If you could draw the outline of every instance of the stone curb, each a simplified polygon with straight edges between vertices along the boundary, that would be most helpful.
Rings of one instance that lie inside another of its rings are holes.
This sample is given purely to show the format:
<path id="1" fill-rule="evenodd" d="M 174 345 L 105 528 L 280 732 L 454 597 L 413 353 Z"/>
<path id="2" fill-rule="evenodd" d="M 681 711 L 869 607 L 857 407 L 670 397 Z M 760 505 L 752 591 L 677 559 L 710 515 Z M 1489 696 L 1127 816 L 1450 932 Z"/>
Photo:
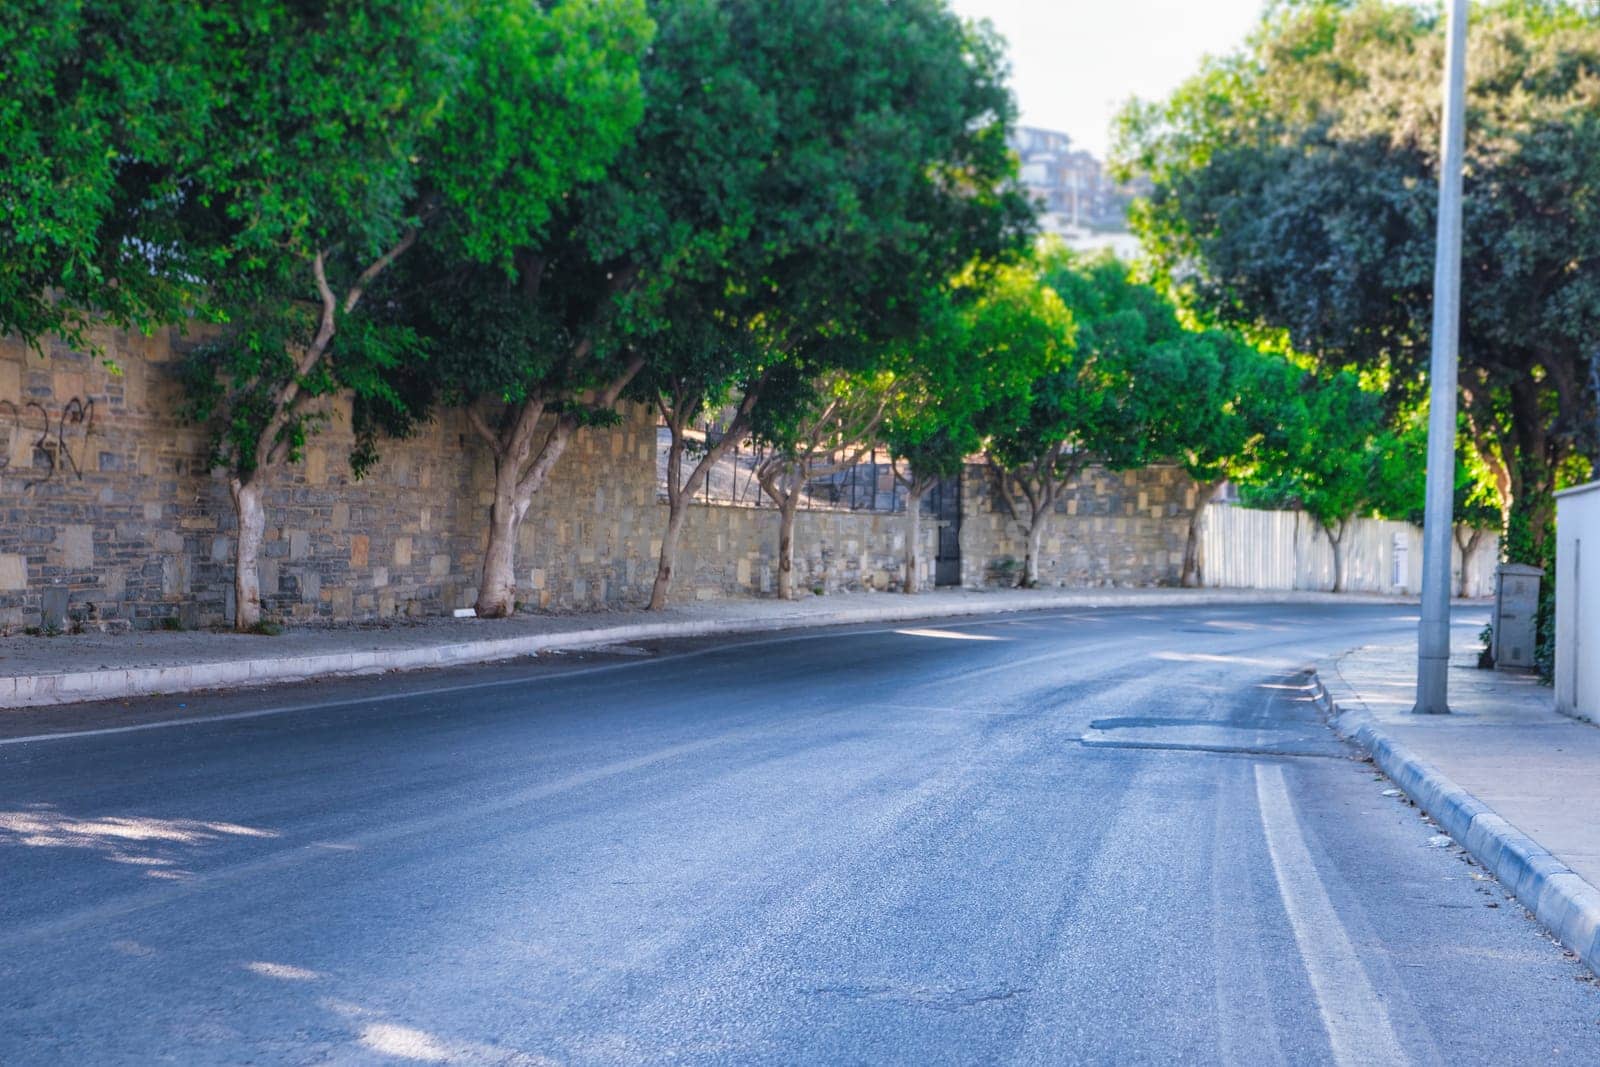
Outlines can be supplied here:
<path id="1" fill-rule="evenodd" d="M 1379 768 L 1523 903 L 1562 944 L 1576 953 L 1590 969 L 1600 973 L 1600 891 L 1549 852 L 1403 744 L 1388 735 L 1356 694 L 1344 687 L 1336 700 L 1318 671 L 1313 673 L 1318 704 L 1329 714 L 1336 734 L 1368 751 Z"/>
<path id="2" fill-rule="evenodd" d="M 1173 590 L 1166 593 L 1143 593 L 1136 599 L 1082 592 L 1038 593 L 1023 605 L 1010 598 L 985 604 L 979 595 L 958 604 L 929 604 L 919 597 L 886 597 L 871 604 L 851 605 L 835 612 L 724 619 L 682 619 L 405 648 L 257 658 L 175 665 L 0 677 L 0 710 L 300 681 L 490 662 L 532 655 L 540 651 L 669 638 L 744 634 L 852 624 L 1009 613 L 1060 608 L 1164 607 L 1226 604 L 1321 603 L 1332 594 L 1233 590 Z M 1365 603 L 1415 603 L 1410 597 L 1362 597 Z"/>

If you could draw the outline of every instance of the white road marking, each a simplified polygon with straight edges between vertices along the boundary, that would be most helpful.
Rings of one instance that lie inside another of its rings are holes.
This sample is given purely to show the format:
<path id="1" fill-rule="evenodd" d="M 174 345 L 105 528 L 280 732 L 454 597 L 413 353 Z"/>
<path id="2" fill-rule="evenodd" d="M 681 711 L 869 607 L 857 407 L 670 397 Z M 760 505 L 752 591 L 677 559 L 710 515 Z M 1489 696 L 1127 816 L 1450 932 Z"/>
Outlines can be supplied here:
<path id="1" fill-rule="evenodd" d="M 1382 999 L 1377 995 L 1333 907 L 1300 831 L 1280 765 L 1258 763 L 1255 768 L 1258 803 L 1268 848 L 1282 900 L 1326 1030 L 1335 1063 L 1346 1065 L 1407 1064 Z"/>

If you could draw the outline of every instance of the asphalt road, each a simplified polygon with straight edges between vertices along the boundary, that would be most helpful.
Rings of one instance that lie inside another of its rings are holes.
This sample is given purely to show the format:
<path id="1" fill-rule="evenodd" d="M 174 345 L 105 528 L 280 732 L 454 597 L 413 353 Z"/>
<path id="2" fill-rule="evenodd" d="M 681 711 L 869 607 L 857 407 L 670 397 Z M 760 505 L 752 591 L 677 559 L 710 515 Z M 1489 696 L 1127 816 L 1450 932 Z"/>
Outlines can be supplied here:
<path id="1" fill-rule="evenodd" d="M 1308 703 L 1301 668 L 1322 656 L 1415 632 L 1412 609 L 1355 605 L 1059 613 L 795 635 L 173 701 L 6 714 L 0 748 L 0 1063 L 1040 1063 L 1600 1063 L 1600 988 L 1502 890 L 1335 740 Z"/>

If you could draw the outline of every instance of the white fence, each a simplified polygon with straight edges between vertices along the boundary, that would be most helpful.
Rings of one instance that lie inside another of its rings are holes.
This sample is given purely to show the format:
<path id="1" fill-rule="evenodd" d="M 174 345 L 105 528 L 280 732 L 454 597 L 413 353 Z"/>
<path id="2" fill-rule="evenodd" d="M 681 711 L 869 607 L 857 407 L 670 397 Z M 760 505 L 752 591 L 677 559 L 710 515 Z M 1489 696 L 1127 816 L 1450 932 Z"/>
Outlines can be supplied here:
<path id="1" fill-rule="evenodd" d="M 1555 702 L 1559 711 L 1600 722 L 1600 481 L 1558 494 L 1557 505 Z"/>
<path id="2" fill-rule="evenodd" d="M 1257 510 L 1230 504 L 1211 504 L 1202 519 L 1200 554 L 1202 584 L 1210 587 L 1285 590 L 1328 590 L 1334 583 L 1333 546 L 1312 518 L 1302 512 Z M 1367 519 L 1352 520 L 1343 540 L 1345 591 L 1412 594 L 1420 591 L 1422 556 L 1422 528 L 1405 523 Z M 1468 561 L 1466 594 L 1475 597 L 1492 595 L 1499 539 L 1485 533 Z M 1461 591 L 1461 551 L 1452 547 L 1452 596 Z"/>

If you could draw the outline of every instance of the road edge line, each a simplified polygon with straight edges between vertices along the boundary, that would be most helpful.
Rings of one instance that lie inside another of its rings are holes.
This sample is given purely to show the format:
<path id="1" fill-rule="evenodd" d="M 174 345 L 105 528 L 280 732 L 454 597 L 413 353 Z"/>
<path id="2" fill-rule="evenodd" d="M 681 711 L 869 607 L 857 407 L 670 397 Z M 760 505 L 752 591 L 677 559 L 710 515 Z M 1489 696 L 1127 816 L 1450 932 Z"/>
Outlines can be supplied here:
<path id="1" fill-rule="evenodd" d="M 1329 725 L 1337 735 L 1368 753 L 1385 774 L 1511 892 L 1562 945 L 1574 952 L 1591 970 L 1600 973 L 1600 890 L 1480 800 L 1385 731 L 1357 695 L 1335 679 L 1341 693 L 1336 697 L 1323 677 L 1323 669 L 1311 667 L 1317 705 L 1329 716 Z"/>

